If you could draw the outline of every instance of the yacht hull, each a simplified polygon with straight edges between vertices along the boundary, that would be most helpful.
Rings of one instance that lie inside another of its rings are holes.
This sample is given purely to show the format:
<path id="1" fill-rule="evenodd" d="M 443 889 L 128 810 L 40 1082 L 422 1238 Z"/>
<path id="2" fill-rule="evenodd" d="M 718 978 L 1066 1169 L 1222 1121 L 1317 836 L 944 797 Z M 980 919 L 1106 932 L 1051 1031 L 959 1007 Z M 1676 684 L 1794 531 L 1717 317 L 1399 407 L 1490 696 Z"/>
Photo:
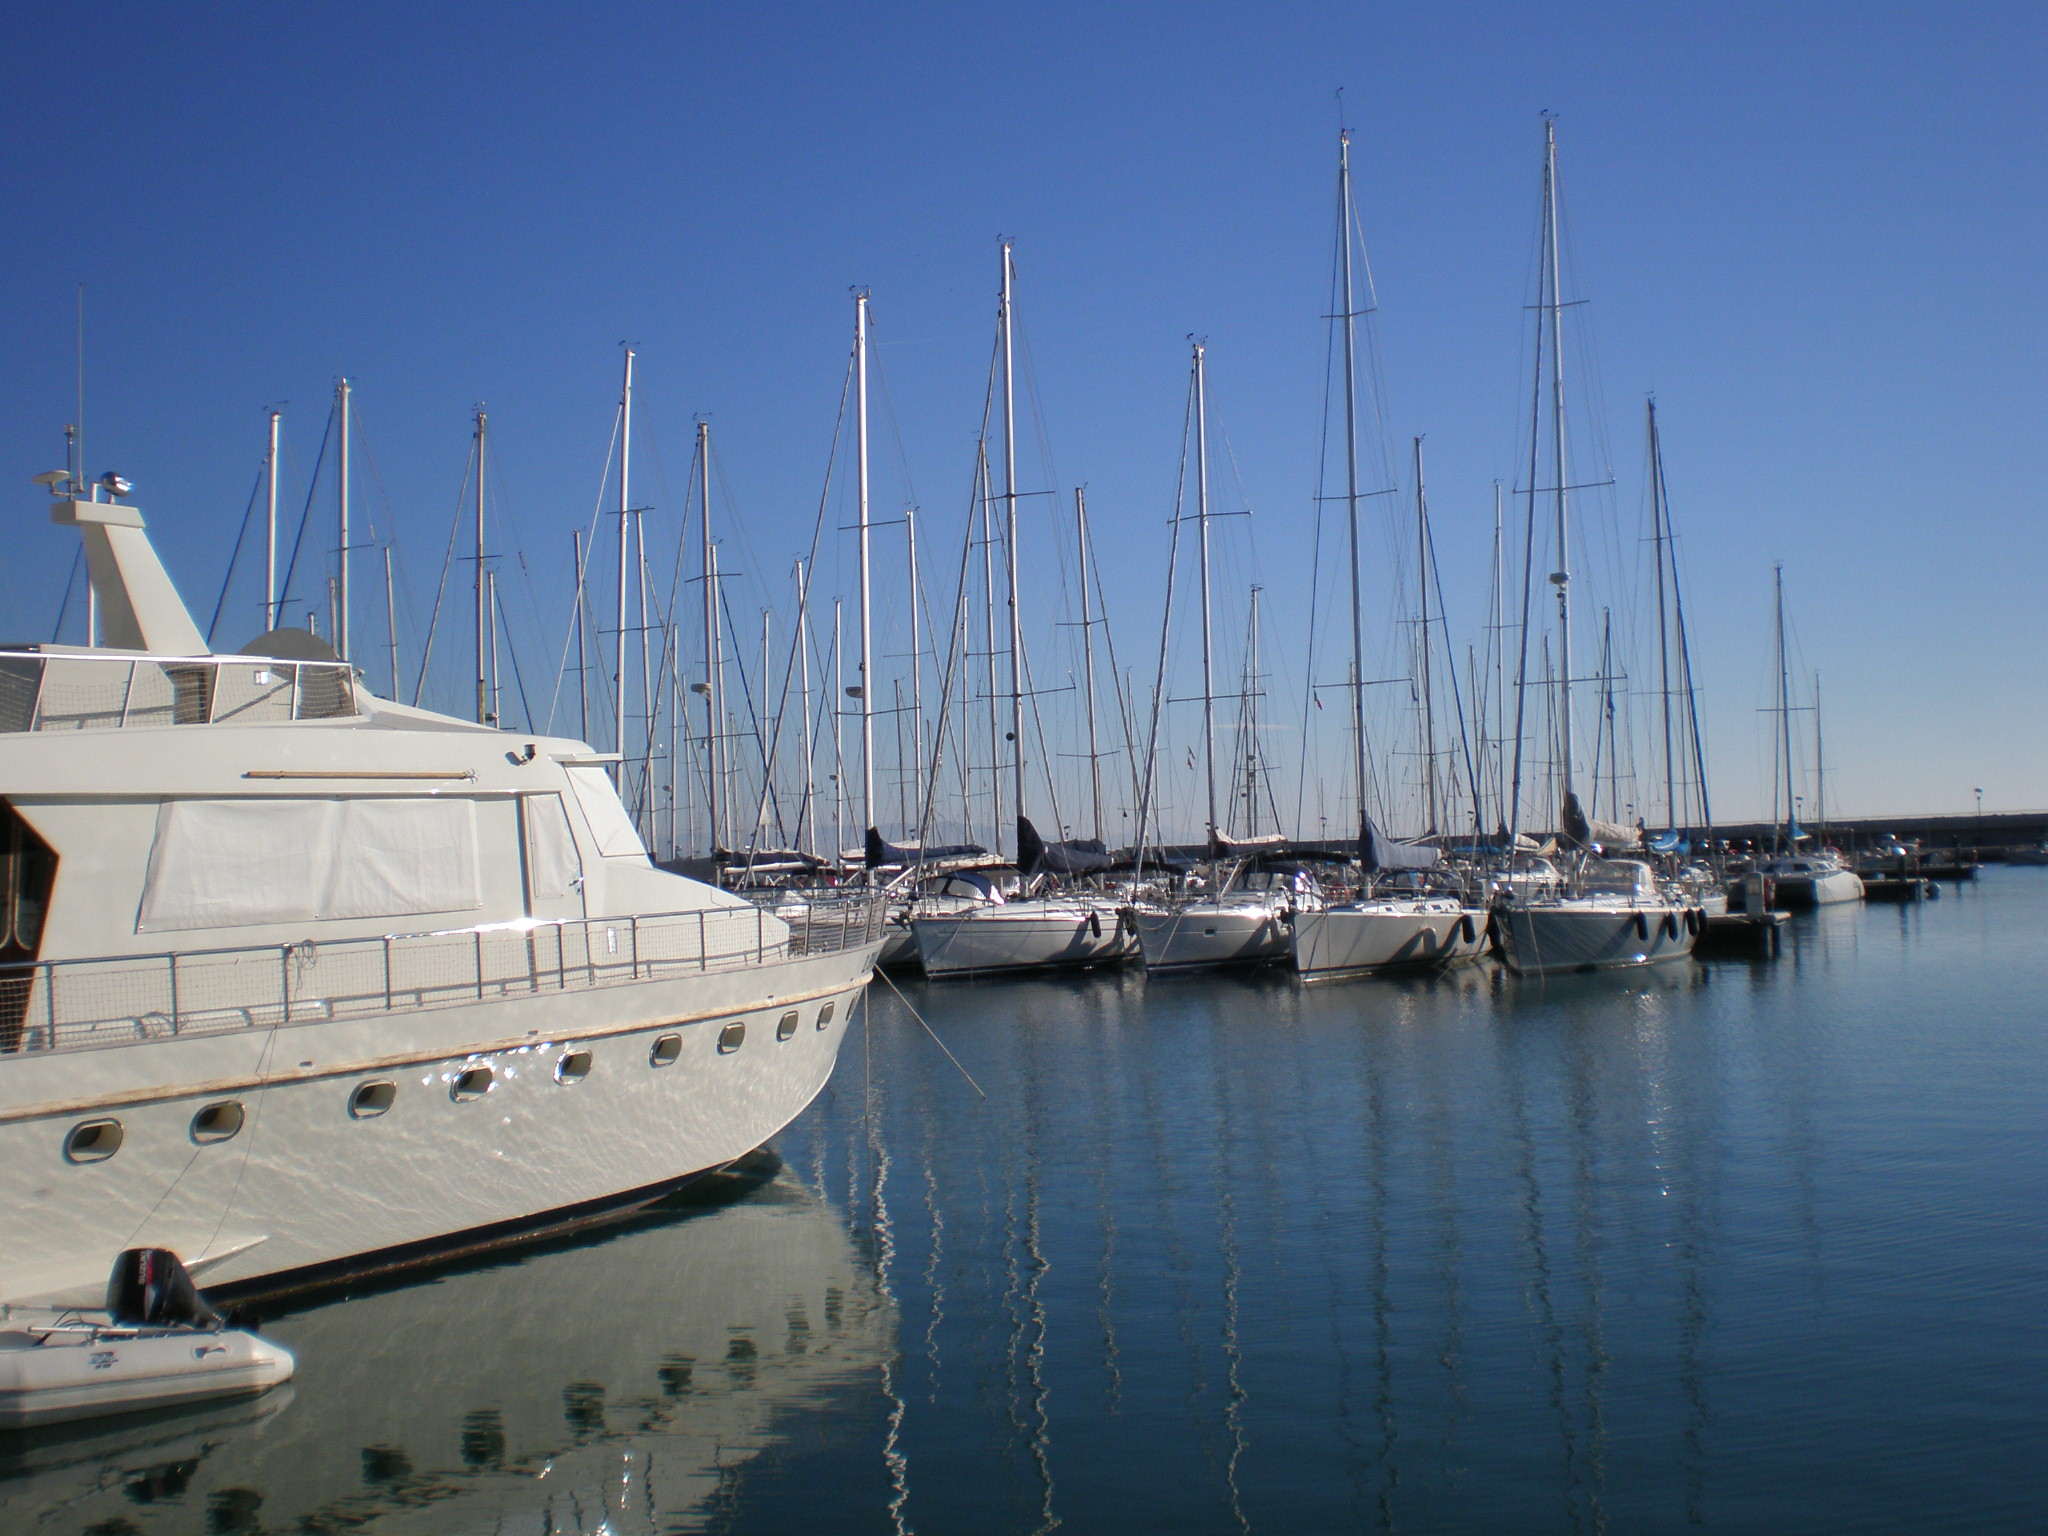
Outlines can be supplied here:
<path id="1" fill-rule="evenodd" d="M 15 1052 L 0 1075 L 0 1231 L 0 1302 L 97 1306 L 115 1252 L 152 1245 L 177 1251 L 207 1291 L 262 1292 L 282 1283 L 422 1260 L 449 1250 L 489 1245 L 650 1200 L 767 1142 L 825 1086 L 879 943 L 743 969 L 427 1009 L 51 1052 Z M 118 1149 L 100 1161 L 77 1161 L 67 1152 L 75 1127 L 98 1119 L 119 1123 Z M 224 1103 L 239 1107 L 239 1130 L 218 1140 L 201 1133 L 201 1113 Z M 355 1094 L 367 1082 L 392 1085 L 388 1109 L 358 1115 Z M 665 1036 L 676 1037 L 673 1057 L 656 1065 Z"/>
<path id="2" fill-rule="evenodd" d="M 1284 909 L 1263 903 L 1197 902 L 1168 909 L 1139 907 L 1130 914 L 1146 969 L 1155 972 L 1285 963 L 1290 952 L 1291 938 L 1284 919 Z"/>
<path id="3" fill-rule="evenodd" d="M 1292 950 L 1294 966 L 1305 981 L 1388 972 L 1425 971 L 1479 956 L 1487 939 L 1485 915 L 1447 904 L 1442 908 L 1407 908 L 1393 902 L 1338 906 L 1295 915 Z"/>
<path id="4" fill-rule="evenodd" d="M 1032 901 L 981 907 L 962 913 L 912 916 L 911 923 L 926 976 L 942 978 L 1050 968 L 1079 968 L 1121 963 L 1130 952 L 1130 940 L 1116 909 L 1106 904 Z"/>
<path id="5" fill-rule="evenodd" d="M 1774 876 L 1772 906 L 1782 909 L 1809 909 L 1826 905 L 1862 901 L 1865 888 L 1860 877 L 1852 871 L 1839 869 L 1824 874 L 1808 876 Z"/>
<path id="6" fill-rule="evenodd" d="M 1528 976 L 1635 967 L 1684 958 L 1692 953 L 1698 920 L 1688 920 L 1688 910 L 1672 905 L 1611 906 L 1569 903 L 1507 907 L 1496 911 L 1495 922 L 1503 959 L 1515 974 Z"/>

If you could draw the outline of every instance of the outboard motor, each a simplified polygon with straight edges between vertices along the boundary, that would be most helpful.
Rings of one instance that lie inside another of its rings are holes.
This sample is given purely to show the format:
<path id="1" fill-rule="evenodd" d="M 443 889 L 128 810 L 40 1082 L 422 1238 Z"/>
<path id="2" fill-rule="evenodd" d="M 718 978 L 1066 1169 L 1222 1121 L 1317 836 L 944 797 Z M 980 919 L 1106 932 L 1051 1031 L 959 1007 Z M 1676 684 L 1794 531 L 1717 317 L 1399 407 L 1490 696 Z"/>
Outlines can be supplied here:
<path id="1" fill-rule="evenodd" d="M 203 1303 L 187 1270 L 174 1252 L 159 1247 L 124 1250 L 117 1258 L 110 1277 L 107 1296 L 107 1310 L 117 1324 L 132 1326 L 208 1328 L 218 1326 L 221 1318 Z"/>

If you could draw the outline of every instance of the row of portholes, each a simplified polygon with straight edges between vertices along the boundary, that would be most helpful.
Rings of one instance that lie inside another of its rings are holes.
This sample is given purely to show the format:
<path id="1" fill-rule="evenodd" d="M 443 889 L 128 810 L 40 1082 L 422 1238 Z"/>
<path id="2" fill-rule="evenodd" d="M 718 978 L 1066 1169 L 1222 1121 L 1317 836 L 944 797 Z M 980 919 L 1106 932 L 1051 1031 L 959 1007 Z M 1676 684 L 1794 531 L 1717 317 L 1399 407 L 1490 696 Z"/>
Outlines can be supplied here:
<path id="1" fill-rule="evenodd" d="M 120 1151 L 126 1133 L 119 1119 L 105 1118 L 78 1123 L 67 1135 L 63 1152 L 68 1161 L 78 1164 L 106 1161 Z M 195 1114 L 189 1128 L 192 1141 L 201 1145 L 224 1142 L 239 1134 L 247 1120 L 243 1104 L 230 1100 L 206 1105 Z M 388 1079 L 359 1083 L 350 1093 L 347 1111 L 353 1119 L 376 1118 L 392 1109 L 398 1086 Z M 466 1067 L 451 1080 L 450 1095 L 457 1103 L 481 1098 L 493 1088 L 496 1074 L 488 1064 Z M 553 1075 L 558 1083 L 571 1086 L 590 1075 L 595 1057 L 589 1049 L 565 1052 L 557 1061 Z M 680 1059 L 682 1043 L 680 1034 L 664 1034 L 654 1041 L 649 1054 L 650 1067 L 665 1067 Z M 727 1055 L 739 1049 L 745 1039 L 745 1021 L 734 1021 L 721 1028 L 717 1049 Z M 799 1012 L 790 1009 L 777 1022 L 777 1041 L 791 1040 L 800 1025 Z M 820 1009 L 815 1026 L 820 1031 L 830 1026 L 837 1005 L 829 1001 Z"/>

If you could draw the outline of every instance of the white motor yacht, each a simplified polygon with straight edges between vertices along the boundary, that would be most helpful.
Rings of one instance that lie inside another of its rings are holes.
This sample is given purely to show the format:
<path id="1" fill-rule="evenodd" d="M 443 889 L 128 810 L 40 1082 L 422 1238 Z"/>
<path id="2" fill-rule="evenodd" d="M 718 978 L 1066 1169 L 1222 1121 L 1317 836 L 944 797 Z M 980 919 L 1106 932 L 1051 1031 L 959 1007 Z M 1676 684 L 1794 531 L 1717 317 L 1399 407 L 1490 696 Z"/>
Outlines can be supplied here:
<path id="1" fill-rule="evenodd" d="M 787 921 L 715 888 L 653 868 L 601 756 L 580 741 L 521 736 L 372 697 L 356 670 L 306 635 L 275 631 L 260 654 L 210 654 L 129 504 L 80 498 L 64 485 L 53 516 L 83 536 L 104 646 L 0 648 L 0 1233 L 0 1303 L 91 1305 L 119 1249 L 172 1249 L 211 1296 L 255 1292 L 497 1244 L 649 1201 L 760 1146 L 799 1113 L 826 1083 L 883 934 L 875 896 L 812 901 Z"/>
<path id="2" fill-rule="evenodd" d="M 1763 861 L 1754 870 L 1772 881 L 1772 906 L 1781 908 L 1803 909 L 1864 899 L 1864 884 L 1860 877 L 1831 851 L 1813 853 L 1783 855 Z"/>

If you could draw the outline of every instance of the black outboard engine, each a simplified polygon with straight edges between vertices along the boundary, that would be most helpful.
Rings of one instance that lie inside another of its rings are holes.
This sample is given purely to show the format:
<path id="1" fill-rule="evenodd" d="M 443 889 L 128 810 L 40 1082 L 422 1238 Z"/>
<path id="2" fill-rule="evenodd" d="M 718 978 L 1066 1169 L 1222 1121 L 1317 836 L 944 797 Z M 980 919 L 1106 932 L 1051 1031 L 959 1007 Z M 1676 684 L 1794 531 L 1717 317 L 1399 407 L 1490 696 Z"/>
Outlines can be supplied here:
<path id="1" fill-rule="evenodd" d="M 168 1249 L 141 1248 L 122 1251 L 115 1262 L 109 1281 L 106 1308 L 118 1325 L 203 1328 L 217 1326 L 221 1319 L 202 1301 L 192 1279 L 176 1254 Z"/>

